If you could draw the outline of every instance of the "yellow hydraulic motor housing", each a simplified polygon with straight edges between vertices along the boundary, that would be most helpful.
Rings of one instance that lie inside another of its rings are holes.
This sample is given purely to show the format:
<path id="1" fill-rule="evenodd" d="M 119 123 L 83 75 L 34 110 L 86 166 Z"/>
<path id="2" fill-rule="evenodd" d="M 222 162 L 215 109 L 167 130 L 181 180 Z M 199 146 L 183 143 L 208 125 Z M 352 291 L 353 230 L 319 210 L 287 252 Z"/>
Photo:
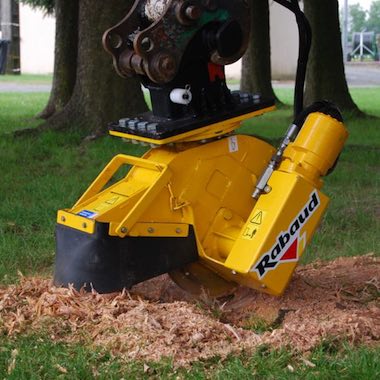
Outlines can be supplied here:
<path id="1" fill-rule="evenodd" d="M 320 222 L 328 203 L 328 197 L 320 191 L 323 183 L 321 179 L 335 163 L 348 135 L 343 123 L 328 115 L 316 112 L 309 115 L 296 139 L 284 149 L 281 161 L 266 181 L 265 190 L 255 199 L 252 193 L 276 152 L 276 148 L 253 136 L 231 135 L 205 144 L 198 141 L 179 143 L 150 150 L 141 158 L 123 155 L 116 155 L 72 209 L 58 211 L 57 252 L 64 251 L 63 262 L 71 271 L 57 270 L 55 282 L 61 284 L 73 283 L 78 287 L 88 285 L 102 292 L 130 286 L 147 278 L 169 271 L 176 282 L 188 290 L 197 293 L 204 288 L 212 294 L 222 293 L 239 283 L 277 296 L 283 293 L 299 260 Z M 130 165 L 131 169 L 126 177 L 107 188 L 103 188 L 122 165 Z M 73 240 L 77 246 L 91 247 L 90 261 L 83 265 L 82 249 L 72 248 Z M 116 247 L 116 241 L 132 241 L 132 253 L 126 253 Z M 72 264 L 68 264 L 68 256 L 77 261 L 74 272 Z M 162 256 L 160 245 L 163 241 L 167 255 Z M 143 249 L 137 248 L 138 242 L 145 242 Z M 97 264 L 102 279 L 95 275 Z M 99 225 L 103 234 L 99 245 Z M 76 239 L 68 239 L 68 234 L 75 234 Z M 61 267 L 60 258 L 57 254 L 57 266 Z M 149 275 L 152 262 L 155 267 Z M 72 246 L 63 248 L 69 241 Z M 133 261 L 139 261 L 136 268 Z"/>
<path id="2" fill-rule="evenodd" d="M 112 58 L 117 73 L 123 77 L 136 76 L 150 93 L 152 111 L 121 118 L 109 125 L 111 135 L 153 147 L 141 158 L 120 154 L 111 161 L 72 208 L 57 212 L 55 284 L 105 292 L 118 291 L 167 272 L 177 284 L 196 295 L 204 291 L 212 295 L 224 294 L 239 284 L 275 295 L 283 293 L 299 260 L 317 228 L 328 204 L 328 197 L 321 192 L 322 177 L 333 169 L 348 135 L 338 109 L 328 101 L 316 102 L 305 109 L 303 94 L 308 56 L 311 44 L 311 28 L 297 0 L 274 0 L 296 15 L 300 38 L 294 101 L 294 120 L 277 149 L 257 137 L 233 134 L 244 120 L 274 110 L 274 99 L 263 95 L 229 90 L 224 67 L 240 59 L 249 46 L 251 25 L 251 0 L 227 0 L 166 0 L 158 5 L 157 0 L 136 0 L 126 16 L 103 34 L 103 45 Z M 113 177 L 123 165 L 130 168 L 126 176 L 114 184 Z"/>

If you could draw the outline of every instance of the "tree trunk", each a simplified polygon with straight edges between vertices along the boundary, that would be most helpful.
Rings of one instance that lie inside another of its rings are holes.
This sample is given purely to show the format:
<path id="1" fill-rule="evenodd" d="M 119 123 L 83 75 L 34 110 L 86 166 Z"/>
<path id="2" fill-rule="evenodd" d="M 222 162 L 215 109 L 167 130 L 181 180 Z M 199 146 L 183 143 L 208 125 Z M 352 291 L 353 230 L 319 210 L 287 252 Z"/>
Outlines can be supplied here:
<path id="1" fill-rule="evenodd" d="M 349 92 L 346 80 L 343 59 L 343 55 L 339 22 L 339 9 L 337 0 L 304 0 L 304 11 L 311 25 L 313 36 L 306 81 L 305 105 L 308 105 L 315 101 L 325 99 L 334 102 L 343 111 L 349 112 L 352 114 L 360 114 L 359 109 L 353 101 Z"/>
<path id="2" fill-rule="evenodd" d="M 269 17 L 269 7 L 268 0 L 251 0 L 251 31 L 249 47 L 243 58 L 242 63 L 241 90 L 253 93 L 259 93 L 265 98 L 273 98 L 278 101 L 274 93 L 271 82 L 270 32 Z"/>
<path id="3" fill-rule="evenodd" d="M 78 21 L 79 5 L 78 0 L 56 0 L 55 5 L 56 28 L 55 41 L 55 57 L 53 83 L 49 100 L 44 110 L 38 116 L 38 117 L 47 119 L 55 113 L 61 111 L 71 98 L 75 84 L 76 76 L 77 57 L 78 47 Z"/>
<path id="4" fill-rule="evenodd" d="M 117 76 L 112 64 L 112 59 L 104 50 L 102 46 L 102 36 L 103 32 L 125 16 L 133 1 L 117 0 L 110 0 L 106 2 L 91 0 L 79 0 L 79 31 L 76 79 L 74 90 L 70 100 L 61 112 L 57 113 L 50 118 L 45 126 L 59 129 L 67 127 L 76 128 L 87 128 L 93 131 L 104 130 L 108 122 L 117 120 L 123 117 L 135 115 L 147 109 L 139 82 L 136 78 L 125 80 Z"/>

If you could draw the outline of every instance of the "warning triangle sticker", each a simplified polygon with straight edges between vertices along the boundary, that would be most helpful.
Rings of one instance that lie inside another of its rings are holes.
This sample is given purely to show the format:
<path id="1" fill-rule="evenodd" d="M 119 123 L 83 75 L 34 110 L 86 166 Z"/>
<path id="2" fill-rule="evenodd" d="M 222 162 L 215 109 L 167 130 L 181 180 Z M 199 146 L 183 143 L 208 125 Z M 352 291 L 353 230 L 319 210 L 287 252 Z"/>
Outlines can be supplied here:
<path id="1" fill-rule="evenodd" d="M 291 245 L 282 257 L 280 261 L 294 260 L 297 259 L 298 237 Z"/>
<path id="2" fill-rule="evenodd" d="M 250 221 L 250 222 L 254 224 L 261 225 L 262 223 L 263 212 L 261 211 L 257 213 Z"/>

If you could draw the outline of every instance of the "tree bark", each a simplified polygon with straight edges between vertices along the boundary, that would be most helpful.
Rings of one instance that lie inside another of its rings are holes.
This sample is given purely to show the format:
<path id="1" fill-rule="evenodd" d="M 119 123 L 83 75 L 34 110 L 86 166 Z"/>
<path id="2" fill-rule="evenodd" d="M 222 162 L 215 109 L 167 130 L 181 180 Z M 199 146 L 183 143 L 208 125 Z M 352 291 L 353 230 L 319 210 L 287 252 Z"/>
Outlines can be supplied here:
<path id="1" fill-rule="evenodd" d="M 337 0 L 304 0 L 304 11 L 311 25 L 313 37 L 306 80 L 305 104 L 308 105 L 315 101 L 325 99 L 334 102 L 343 111 L 358 115 L 361 113 L 358 108 L 351 98 L 346 81 L 339 23 L 339 9 Z"/>
<path id="2" fill-rule="evenodd" d="M 278 102 L 272 87 L 271 81 L 270 32 L 269 5 L 268 0 L 251 0 L 251 19 L 250 42 L 247 51 L 244 56 L 242 62 L 242 71 L 240 87 L 242 91 L 261 94 L 265 98 L 273 98 Z"/>
<path id="3" fill-rule="evenodd" d="M 112 26 L 125 16 L 133 1 L 117 0 L 110 0 L 106 2 L 91 0 L 79 0 L 78 36 L 78 48 L 76 74 L 76 81 L 71 98 L 62 111 L 55 114 L 48 120 L 44 128 L 48 127 L 59 129 L 67 127 L 74 128 L 86 128 L 93 131 L 104 130 L 108 122 L 117 120 L 123 117 L 135 115 L 147 109 L 139 81 L 135 78 L 125 80 L 117 76 L 112 64 L 112 59 L 104 50 L 102 46 L 102 36 L 105 30 Z"/>
<path id="4" fill-rule="evenodd" d="M 49 100 L 45 108 L 38 116 L 38 117 L 47 119 L 55 113 L 61 111 L 71 98 L 75 84 L 76 78 L 77 57 L 78 49 L 78 21 L 79 5 L 78 0 L 56 0 L 55 5 L 56 28 L 55 41 L 55 53 L 54 72 L 52 89 L 50 95 Z"/>

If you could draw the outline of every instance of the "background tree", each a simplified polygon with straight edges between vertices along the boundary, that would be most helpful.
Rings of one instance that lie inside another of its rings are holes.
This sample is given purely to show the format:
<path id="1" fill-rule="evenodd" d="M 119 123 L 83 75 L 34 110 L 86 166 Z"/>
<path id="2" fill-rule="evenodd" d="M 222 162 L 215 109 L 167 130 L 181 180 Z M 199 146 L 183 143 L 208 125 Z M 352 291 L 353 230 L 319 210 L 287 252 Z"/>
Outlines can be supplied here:
<path id="1" fill-rule="evenodd" d="M 269 7 L 268 0 L 251 0 L 251 33 L 249 47 L 243 58 L 242 63 L 241 81 L 240 86 L 241 90 L 253 93 L 259 93 L 266 98 L 274 98 L 278 102 L 272 87 L 271 80 L 270 34 Z"/>
<path id="2" fill-rule="evenodd" d="M 337 0 L 304 0 L 304 10 L 306 15 L 310 22 L 313 33 L 313 40 L 309 60 L 309 64 L 307 72 L 305 100 L 306 105 L 318 100 L 324 99 L 329 100 L 335 103 L 344 111 L 358 115 L 361 112 L 353 101 L 349 92 L 344 70 L 343 55 L 339 22 L 339 9 Z"/>
<path id="3" fill-rule="evenodd" d="M 79 7 L 78 0 L 55 0 L 55 5 L 54 10 L 56 21 L 55 49 L 54 74 L 51 93 L 45 109 L 38 115 L 42 118 L 48 118 L 57 112 L 61 111 L 70 99 L 75 85 L 76 77 L 76 72 L 78 41 L 78 17 Z M 50 3 L 54 0 L 46 0 Z M 40 2 L 43 0 L 36 0 Z"/>
<path id="4" fill-rule="evenodd" d="M 349 18 L 350 16 L 349 23 L 350 27 L 349 29 L 350 35 L 352 38 L 352 33 L 355 32 L 360 32 L 366 29 L 367 25 L 366 20 L 367 22 L 367 13 L 363 7 L 358 3 L 349 6 Z"/>
<path id="5" fill-rule="evenodd" d="M 48 15 L 54 15 L 56 19 L 54 73 L 51 93 L 47 104 L 43 111 L 37 116 L 46 119 L 55 113 L 61 111 L 70 99 L 74 88 L 76 77 L 77 50 L 78 40 L 78 24 L 79 0 L 20 0 L 24 3 L 28 3 L 31 7 L 41 9 Z"/>
<path id="6" fill-rule="evenodd" d="M 56 42 L 53 86 L 49 101 L 41 116 L 47 119 L 45 124 L 41 128 L 85 127 L 92 130 L 104 129 L 108 122 L 116 120 L 122 117 L 135 115 L 147 109 L 141 89 L 140 82 L 135 78 L 126 80 L 119 77 L 113 68 L 111 58 L 104 50 L 102 46 L 102 36 L 105 30 L 112 26 L 125 16 L 134 0 L 111 0 L 106 3 L 92 0 L 24 0 L 30 4 L 51 10 L 51 4 L 54 4 L 56 19 Z"/>
<path id="7" fill-rule="evenodd" d="M 33 8 L 39 8 L 43 10 L 48 14 L 52 14 L 54 11 L 55 4 L 55 0 L 20 0 L 20 2 L 28 4 Z"/>
<path id="8" fill-rule="evenodd" d="M 367 29 L 369 31 L 373 31 L 376 33 L 380 33 L 380 0 L 375 0 L 377 1 L 373 1 L 370 7 L 369 14 L 368 12 Z"/>

